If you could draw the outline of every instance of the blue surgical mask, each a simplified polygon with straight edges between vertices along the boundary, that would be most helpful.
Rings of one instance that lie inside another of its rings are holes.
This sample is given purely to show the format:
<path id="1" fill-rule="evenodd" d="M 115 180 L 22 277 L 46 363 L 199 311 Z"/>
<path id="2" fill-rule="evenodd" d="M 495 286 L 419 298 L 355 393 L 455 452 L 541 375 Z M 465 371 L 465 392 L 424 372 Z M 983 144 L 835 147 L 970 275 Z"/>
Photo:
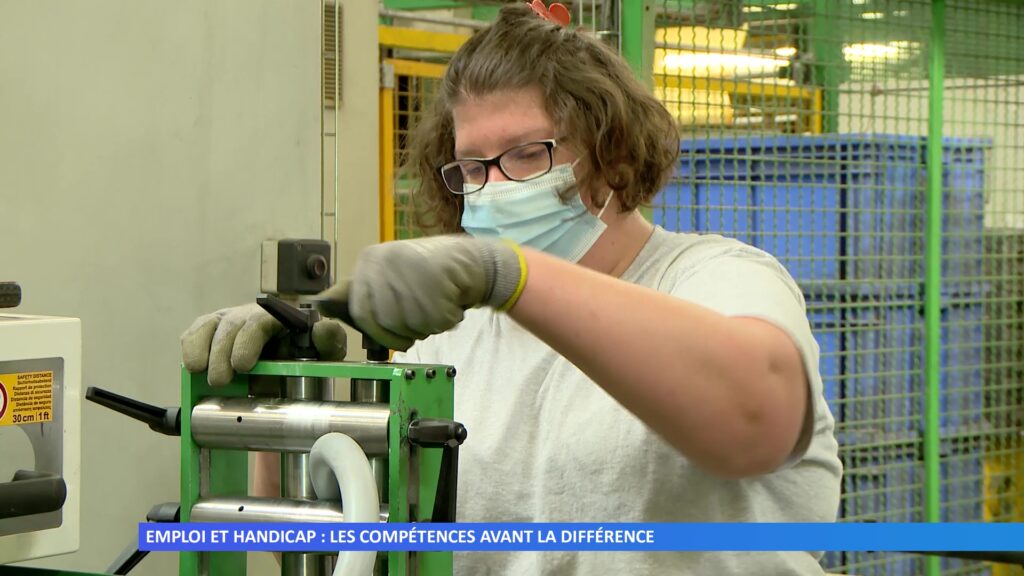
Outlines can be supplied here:
<path id="1" fill-rule="evenodd" d="M 595 217 L 582 202 L 578 193 L 573 193 L 568 203 L 561 201 L 560 194 L 576 185 L 573 164 L 560 164 L 543 176 L 524 182 L 489 182 L 482 190 L 465 196 L 464 209 L 461 222 L 464 229 L 475 237 L 498 237 L 548 253 L 574 263 L 579 261 L 590 249 L 606 229 L 606 224 L 601 220 L 607 201 Z"/>

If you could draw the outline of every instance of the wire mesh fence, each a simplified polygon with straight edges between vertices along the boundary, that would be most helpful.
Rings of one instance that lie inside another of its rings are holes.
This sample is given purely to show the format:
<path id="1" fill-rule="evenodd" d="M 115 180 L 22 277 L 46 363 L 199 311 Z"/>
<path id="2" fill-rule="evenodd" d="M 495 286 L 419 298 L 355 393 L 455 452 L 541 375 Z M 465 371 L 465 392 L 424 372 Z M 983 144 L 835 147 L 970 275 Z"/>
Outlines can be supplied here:
<path id="1" fill-rule="evenodd" d="M 938 521 L 1020 521 L 1024 499 L 1021 450 L 1022 282 L 1022 210 L 1024 48 L 1019 32 L 1024 21 L 1024 2 L 949 1 L 942 24 L 944 45 L 933 45 L 932 2 L 920 0 L 854 0 L 799 2 L 734 2 L 663 0 L 658 3 L 654 40 L 654 88 L 683 128 L 682 158 L 677 177 L 652 207 L 653 221 L 672 230 L 728 235 L 762 248 L 779 258 L 802 287 L 819 345 L 825 392 L 835 417 L 845 471 L 840 518 L 847 521 L 925 521 L 928 517 L 924 434 L 938 435 Z M 943 90 L 941 288 L 926 282 L 929 104 L 934 97 L 928 65 L 934 50 L 940 50 L 945 64 Z M 919 555 L 860 553 L 826 554 L 827 569 L 852 574 L 920 574 L 927 564 Z M 938 339 L 940 360 L 937 430 L 927 430 L 924 409 L 926 378 L 924 350 L 928 338 Z M 1011 574 L 1006 567 L 944 558 L 939 566 L 943 574 Z M 941 290 L 939 333 L 925 333 L 925 290 Z"/>
<path id="2" fill-rule="evenodd" d="M 845 468 L 839 520 L 891 522 L 952 521 L 1024 521 L 1024 179 L 1024 2 L 1005 0 L 946 0 L 943 20 L 933 22 L 933 3 L 928 0 L 650 0 L 653 23 L 641 49 L 651 57 L 647 80 L 675 118 L 683 134 L 678 172 L 647 212 L 653 222 L 670 230 L 734 237 L 770 252 L 784 264 L 804 291 L 808 317 L 821 348 L 820 369 Z M 892 553 L 827 553 L 822 562 L 830 572 L 879 575 L 950 574 L 1024 575 L 1024 571 L 997 564 Z M 436 76 L 410 70 L 406 78 L 396 75 L 392 126 L 394 163 L 400 165 L 407 130 L 428 103 Z M 936 104 L 942 112 L 940 155 L 942 218 L 941 235 L 928 235 L 928 136 Z M 408 183 L 395 180 L 395 237 L 412 236 L 407 199 Z M 940 283 L 926 279 L 929 250 L 941 256 Z M 929 384 L 938 390 L 937 418 L 927 415 L 925 397 Z M 937 373 L 930 374 L 925 351 L 930 342 L 937 351 Z M 587 13 L 594 1 L 571 3 L 573 12 Z M 939 315 L 935 330 L 926 330 L 926 313 Z M 937 291 L 939 306 L 926 312 L 928 298 Z M 926 455 L 928 442 L 938 446 L 937 457 Z"/>

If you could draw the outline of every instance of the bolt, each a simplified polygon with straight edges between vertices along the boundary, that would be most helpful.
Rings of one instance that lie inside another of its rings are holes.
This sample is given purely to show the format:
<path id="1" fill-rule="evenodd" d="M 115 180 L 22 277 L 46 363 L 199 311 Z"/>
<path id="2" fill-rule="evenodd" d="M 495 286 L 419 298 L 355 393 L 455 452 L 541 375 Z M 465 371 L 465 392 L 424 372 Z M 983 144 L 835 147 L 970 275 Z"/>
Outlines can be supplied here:
<path id="1" fill-rule="evenodd" d="M 414 379 L 416 375 L 416 373 L 414 369 L 406 369 L 404 373 L 404 375 L 405 379 L 410 380 Z"/>
<path id="2" fill-rule="evenodd" d="M 432 368 L 426 370 L 425 374 L 427 379 L 432 379 L 436 377 L 436 370 Z"/>
<path id="3" fill-rule="evenodd" d="M 446 376 L 449 378 L 453 378 L 455 377 L 457 372 L 455 366 L 451 366 L 446 369 Z"/>

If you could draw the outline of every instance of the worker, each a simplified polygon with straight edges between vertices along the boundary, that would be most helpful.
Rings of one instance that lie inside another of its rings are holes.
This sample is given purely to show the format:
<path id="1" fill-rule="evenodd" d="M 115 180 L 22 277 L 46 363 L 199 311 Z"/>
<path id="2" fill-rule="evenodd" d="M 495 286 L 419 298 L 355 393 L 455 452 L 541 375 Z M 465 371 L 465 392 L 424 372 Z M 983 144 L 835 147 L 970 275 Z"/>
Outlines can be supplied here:
<path id="1" fill-rule="evenodd" d="M 438 235 L 373 245 L 361 251 L 349 277 L 322 294 L 326 315 L 345 307 L 359 329 L 394 350 L 397 362 L 450 364 L 456 366 L 455 416 L 470 432 L 460 457 L 458 521 L 473 522 L 833 522 L 837 516 L 841 471 L 833 419 L 823 395 L 817 346 L 809 326 L 800 289 L 776 259 L 761 250 L 721 236 L 671 232 L 649 223 L 639 211 L 666 183 L 678 159 L 679 137 L 672 115 L 634 77 L 626 62 L 594 36 L 565 25 L 561 10 L 538 2 L 504 6 L 494 24 L 475 33 L 450 60 L 431 111 L 426 111 L 409 142 L 417 206 Z M 528 552 L 455 554 L 457 574 L 701 574 L 823 574 L 817 552 L 618 553 Z M 253 304 L 200 317 L 182 337 L 184 363 L 190 371 L 207 370 L 214 385 L 250 368 L 281 326 Z M 344 354 L 341 327 L 324 320 L 315 339 L 325 358 Z M 263 490 L 272 495 L 278 468 L 264 460 Z"/>

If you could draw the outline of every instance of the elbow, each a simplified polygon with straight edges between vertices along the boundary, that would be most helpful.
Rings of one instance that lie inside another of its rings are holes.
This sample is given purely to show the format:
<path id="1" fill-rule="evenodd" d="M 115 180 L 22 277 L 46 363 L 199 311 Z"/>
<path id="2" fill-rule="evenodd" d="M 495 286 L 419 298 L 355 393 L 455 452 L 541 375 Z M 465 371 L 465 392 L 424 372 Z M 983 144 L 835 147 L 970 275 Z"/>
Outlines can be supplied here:
<path id="1" fill-rule="evenodd" d="M 791 366 L 766 359 L 761 370 L 751 370 L 737 388 L 740 392 L 736 394 L 733 409 L 721 431 L 721 449 L 708 467 L 708 471 L 725 479 L 739 480 L 771 474 L 787 463 L 793 454 L 805 423 L 807 406 L 807 386 L 800 367 L 796 377 Z"/>
<path id="2" fill-rule="evenodd" d="M 783 436 L 778 430 L 772 430 L 757 421 L 748 421 L 736 425 L 739 429 L 734 434 L 734 439 L 728 443 L 729 449 L 722 451 L 705 467 L 709 473 L 727 480 L 740 480 L 767 475 L 776 471 L 786 463 L 793 451 L 794 442 L 780 441 Z"/>

